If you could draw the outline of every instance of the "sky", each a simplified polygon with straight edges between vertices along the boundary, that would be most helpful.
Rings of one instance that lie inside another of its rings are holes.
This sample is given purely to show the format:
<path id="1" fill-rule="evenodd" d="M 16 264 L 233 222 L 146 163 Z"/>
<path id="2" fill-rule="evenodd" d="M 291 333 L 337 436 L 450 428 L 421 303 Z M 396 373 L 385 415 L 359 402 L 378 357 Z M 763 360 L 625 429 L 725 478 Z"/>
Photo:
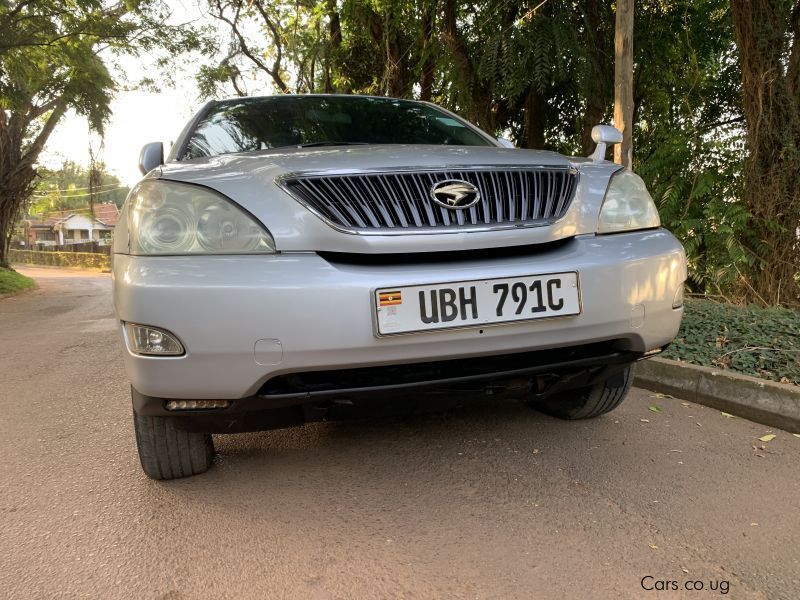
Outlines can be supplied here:
<path id="1" fill-rule="evenodd" d="M 137 165 L 139 152 L 143 144 L 161 140 L 165 145 L 165 155 L 183 127 L 205 102 L 199 98 L 195 80 L 195 62 L 188 57 L 175 75 L 174 87 L 163 86 L 158 93 L 142 90 L 118 91 L 111 105 L 112 115 L 107 127 L 102 148 L 98 158 L 105 162 L 107 170 L 116 175 L 125 184 L 131 186 L 141 178 Z M 94 149 L 99 145 L 98 138 L 90 138 L 87 121 L 73 112 L 69 112 L 58 125 L 40 156 L 39 164 L 51 168 L 57 167 L 66 159 L 85 165 L 89 163 L 89 145 L 91 140 Z M 173 11 L 171 22 L 175 24 L 189 22 L 218 26 L 216 22 L 205 14 L 200 5 L 193 0 L 169 1 Z M 147 56 L 139 57 L 122 57 L 119 62 L 129 81 L 134 81 L 146 74 L 153 75 L 155 58 Z M 220 29 L 220 41 L 227 44 L 227 35 Z"/>

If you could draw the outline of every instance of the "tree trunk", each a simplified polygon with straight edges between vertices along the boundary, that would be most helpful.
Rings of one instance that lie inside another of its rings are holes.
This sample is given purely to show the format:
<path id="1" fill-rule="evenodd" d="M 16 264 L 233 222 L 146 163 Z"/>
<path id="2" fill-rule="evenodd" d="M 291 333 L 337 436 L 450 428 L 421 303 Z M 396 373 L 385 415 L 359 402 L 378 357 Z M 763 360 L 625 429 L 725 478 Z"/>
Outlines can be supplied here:
<path id="1" fill-rule="evenodd" d="M 623 143 L 614 147 L 614 158 L 616 163 L 630 168 L 632 163 L 633 91 L 633 40 L 634 18 L 634 0 L 617 0 L 615 43 L 615 99 L 614 118 L 615 126 L 623 132 Z"/>
<path id="2" fill-rule="evenodd" d="M 325 93 L 335 93 L 335 87 L 333 83 L 332 70 L 338 63 L 340 50 L 342 43 L 342 37 L 340 16 L 336 4 L 336 0 L 328 0 L 327 4 L 328 22 L 328 50 L 325 56 L 324 71 L 324 87 Z"/>
<path id="3" fill-rule="evenodd" d="M 25 144 L 26 137 L 30 134 L 29 127 L 34 120 L 43 116 L 45 108 L 29 107 L 27 113 L 22 113 L 0 110 L 0 265 L 8 265 L 8 249 L 14 226 L 21 214 L 24 203 L 29 197 L 33 189 L 36 175 L 34 165 L 55 127 L 66 111 L 66 105 L 61 99 L 50 104 L 51 110 L 44 123 L 30 144 Z"/>
<path id="4" fill-rule="evenodd" d="M 595 144 L 591 137 L 592 128 L 603 121 L 606 111 L 612 100 L 610 91 L 613 86 L 613 72 L 611 68 L 611 61 L 613 40 L 611 29 L 611 5 L 605 0 L 584 0 L 584 16 L 585 46 L 587 54 L 586 92 L 586 101 L 581 130 L 581 145 L 583 154 L 588 155 L 594 150 Z"/>
<path id="5" fill-rule="evenodd" d="M 777 0 L 731 0 L 735 36 L 741 62 L 743 105 L 746 124 L 748 153 L 744 176 L 744 197 L 752 217 L 752 238 L 748 244 L 756 260 L 752 273 L 743 282 L 749 300 L 772 304 L 800 304 L 800 286 L 795 278 L 799 268 L 798 227 L 800 223 L 800 100 L 798 80 L 800 68 L 800 1 L 791 10 L 788 3 Z"/>
<path id="6" fill-rule="evenodd" d="M 441 35 L 446 46 L 451 53 L 456 72 L 471 91 L 464 99 L 467 118 L 485 131 L 493 135 L 496 133 L 496 120 L 493 108 L 493 97 L 492 90 L 488 84 L 480 80 L 471 61 L 468 47 L 458 28 L 456 0 L 443 0 L 443 13 L 444 29 Z"/>
<path id="7" fill-rule="evenodd" d="M 409 95 L 407 59 L 407 53 L 403 50 L 402 33 L 397 23 L 396 8 L 390 5 L 385 9 L 383 30 L 385 50 L 384 69 L 384 85 L 387 96 L 401 98 Z"/>
<path id="8" fill-rule="evenodd" d="M 422 8 L 422 25 L 421 29 L 422 45 L 422 61 L 420 79 L 420 100 L 425 101 L 431 101 L 435 69 L 434 57 L 432 55 L 432 46 L 435 12 L 436 6 L 435 2 L 424 2 Z"/>
<path id="9" fill-rule="evenodd" d="M 524 134 L 523 147 L 533 149 L 544 149 L 545 145 L 546 107 L 546 100 L 545 96 L 537 91 L 532 84 L 527 94 L 525 104 L 524 127 Z"/>

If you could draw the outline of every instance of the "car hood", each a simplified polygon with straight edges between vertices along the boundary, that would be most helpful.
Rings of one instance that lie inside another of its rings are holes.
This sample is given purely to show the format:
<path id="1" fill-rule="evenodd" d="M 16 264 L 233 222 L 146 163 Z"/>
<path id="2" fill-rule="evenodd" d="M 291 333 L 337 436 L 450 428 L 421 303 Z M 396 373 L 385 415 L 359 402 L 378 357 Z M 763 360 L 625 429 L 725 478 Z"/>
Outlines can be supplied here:
<path id="1" fill-rule="evenodd" d="M 235 201 L 255 216 L 267 227 L 280 251 L 327 251 L 372 253 L 429 251 L 492 247 L 539 243 L 576 235 L 593 227 L 611 174 L 619 167 L 608 163 L 594 163 L 586 159 L 566 157 L 553 152 L 489 147 L 410 145 L 366 145 L 304 148 L 287 148 L 225 155 L 166 163 L 156 176 L 163 179 L 192 183 L 212 188 Z M 499 231 L 477 232 L 458 231 L 429 235 L 356 235 L 335 230 L 311 212 L 276 184 L 276 179 L 287 174 L 407 170 L 417 168 L 424 170 L 462 167 L 524 166 L 573 167 L 581 173 L 573 206 L 564 218 L 553 226 Z"/>
<path id="2" fill-rule="evenodd" d="M 202 177 L 202 173 L 243 173 L 260 174 L 268 170 L 277 175 L 293 172 L 324 171 L 328 170 L 341 172 L 416 167 L 427 168 L 472 165 L 486 165 L 535 164 L 549 166 L 567 166 L 571 164 L 571 160 L 554 152 L 487 147 L 413 145 L 360 145 L 301 148 L 291 147 L 264 151 L 221 155 L 185 161 L 168 163 L 163 169 L 163 177 L 179 176 L 187 172 Z"/>

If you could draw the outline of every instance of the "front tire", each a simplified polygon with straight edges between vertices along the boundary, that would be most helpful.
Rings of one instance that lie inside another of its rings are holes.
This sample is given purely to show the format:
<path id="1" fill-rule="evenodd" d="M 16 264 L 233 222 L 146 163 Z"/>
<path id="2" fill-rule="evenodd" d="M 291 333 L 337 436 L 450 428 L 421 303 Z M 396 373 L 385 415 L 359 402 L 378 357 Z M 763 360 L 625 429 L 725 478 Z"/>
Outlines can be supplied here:
<path id="1" fill-rule="evenodd" d="M 612 411 L 620 405 L 627 395 L 632 385 L 634 377 L 634 365 L 629 363 L 624 370 L 609 377 L 591 386 L 557 393 L 542 400 L 534 400 L 527 402 L 530 407 L 560 419 L 573 420 L 593 418 Z"/>
<path id="2" fill-rule="evenodd" d="M 205 472 L 212 464 L 214 452 L 212 435 L 184 431 L 176 427 L 174 417 L 143 416 L 134 413 L 134 424 L 137 446 L 142 469 L 149 478 L 156 480 L 165 480 L 185 477 Z"/>

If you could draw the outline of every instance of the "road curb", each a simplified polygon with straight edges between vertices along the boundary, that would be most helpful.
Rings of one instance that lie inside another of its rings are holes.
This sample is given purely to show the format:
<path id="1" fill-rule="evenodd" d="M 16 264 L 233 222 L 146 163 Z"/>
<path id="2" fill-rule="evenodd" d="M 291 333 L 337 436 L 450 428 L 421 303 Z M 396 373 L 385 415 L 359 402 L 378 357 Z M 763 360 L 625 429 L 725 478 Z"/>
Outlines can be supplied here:
<path id="1" fill-rule="evenodd" d="M 787 385 L 731 372 L 660 358 L 653 358 L 637 364 L 634 385 L 653 391 L 670 394 L 692 402 L 701 404 L 760 423 L 793 432 L 800 432 L 800 386 Z"/>

